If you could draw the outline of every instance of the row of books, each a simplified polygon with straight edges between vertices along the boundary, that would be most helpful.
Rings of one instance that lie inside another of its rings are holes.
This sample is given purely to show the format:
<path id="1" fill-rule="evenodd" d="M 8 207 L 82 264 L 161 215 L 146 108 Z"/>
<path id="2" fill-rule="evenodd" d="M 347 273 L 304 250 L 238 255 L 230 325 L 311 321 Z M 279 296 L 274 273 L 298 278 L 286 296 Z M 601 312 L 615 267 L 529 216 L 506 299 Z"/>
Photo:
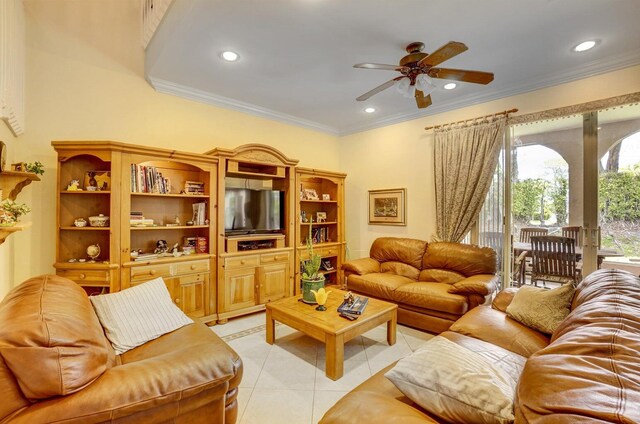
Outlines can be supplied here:
<path id="1" fill-rule="evenodd" d="M 316 244 L 319 243 L 331 242 L 329 235 L 329 228 L 323 227 L 321 228 L 313 228 L 312 231 L 312 243 Z"/>
<path id="2" fill-rule="evenodd" d="M 183 249 L 186 249 L 188 247 L 193 248 L 196 253 L 208 253 L 208 241 L 207 237 L 195 236 L 197 237 L 183 237 Z"/>
<path id="3" fill-rule="evenodd" d="M 135 211 L 131 211 L 130 214 L 130 225 L 133 227 L 149 226 L 153 226 L 155 224 L 154 223 L 153 219 L 148 219 L 143 216 L 142 212 Z"/>
<path id="4" fill-rule="evenodd" d="M 369 298 L 362 296 L 353 296 L 353 301 L 349 302 L 348 300 L 344 300 L 342 304 L 338 308 L 338 313 L 345 313 L 350 314 L 361 315 L 366 307 L 369 300 Z"/>
<path id="5" fill-rule="evenodd" d="M 187 194 L 200 195 L 205 193 L 204 187 L 204 183 L 202 182 L 189 181 L 185 181 L 184 188 L 184 192 Z"/>
<path id="6" fill-rule="evenodd" d="M 131 192 L 146 193 L 154 193 L 167 194 L 171 193 L 171 182 L 169 178 L 164 178 L 157 168 L 152 166 L 147 166 L 135 164 L 131 164 Z"/>

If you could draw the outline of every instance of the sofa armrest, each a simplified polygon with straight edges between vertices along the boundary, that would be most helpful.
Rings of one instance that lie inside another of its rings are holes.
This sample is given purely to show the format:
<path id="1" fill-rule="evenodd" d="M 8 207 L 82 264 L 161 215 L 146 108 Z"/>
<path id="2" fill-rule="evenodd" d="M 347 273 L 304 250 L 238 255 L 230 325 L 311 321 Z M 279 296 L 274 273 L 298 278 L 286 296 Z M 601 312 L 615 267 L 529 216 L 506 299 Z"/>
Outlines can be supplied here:
<path id="1" fill-rule="evenodd" d="M 224 415 L 225 395 L 229 387 L 229 381 L 237 372 L 241 372 L 231 353 L 212 343 L 205 343 L 196 347 L 192 346 L 186 349 L 175 346 L 174 350 L 161 355 L 112 367 L 87 387 L 71 395 L 44 400 L 24 409 L 12 418 L 17 422 L 50 422 L 54 421 L 85 422 L 95 422 L 110 421 L 117 418 L 138 416 L 142 414 L 147 422 L 154 422 L 164 420 L 169 416 L 174 417 L 198 408 L 209 401 L 219 403 L 220 416 Z"/>
<path id="2" fill-rule="evenodd" d="M 492 295 L 498 288 L 498 276 L 491 274 L 477 274 L 479 275 L 474 275 L 454 283 L 448 290 L 449 293 L 468 295 L 476 294 L 482 296 Z"/>
<path id="3" fill-rule="evenodd" d="M 370 258 L 362 258 L 346 262 L 342 266 L 342 270 L 349 274 L 354 274 L 361 275 L 380 272 L 380 264 L 377 260 Z"/>
<path id="4" fill-rule="evenodd" d="M 517 291 L 517 288 L 511 287 L 500 291 L 496 296 L 493 301 L 491 306 L 492 308 L 505 313 L 507 308 L 510 304 Z"/>

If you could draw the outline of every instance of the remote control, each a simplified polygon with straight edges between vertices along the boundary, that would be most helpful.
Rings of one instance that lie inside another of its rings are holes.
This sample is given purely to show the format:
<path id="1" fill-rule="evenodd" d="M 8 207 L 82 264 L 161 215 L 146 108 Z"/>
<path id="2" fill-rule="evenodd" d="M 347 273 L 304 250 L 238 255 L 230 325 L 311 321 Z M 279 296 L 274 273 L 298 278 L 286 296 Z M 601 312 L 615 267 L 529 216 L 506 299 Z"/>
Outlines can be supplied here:
<path id="1" fill-rule="evenodd" d="M 356 320 L 358 318 L 357 316 L 345 313 L 340 313 L 340 316 L 347 319 L 351 321 Z"/>

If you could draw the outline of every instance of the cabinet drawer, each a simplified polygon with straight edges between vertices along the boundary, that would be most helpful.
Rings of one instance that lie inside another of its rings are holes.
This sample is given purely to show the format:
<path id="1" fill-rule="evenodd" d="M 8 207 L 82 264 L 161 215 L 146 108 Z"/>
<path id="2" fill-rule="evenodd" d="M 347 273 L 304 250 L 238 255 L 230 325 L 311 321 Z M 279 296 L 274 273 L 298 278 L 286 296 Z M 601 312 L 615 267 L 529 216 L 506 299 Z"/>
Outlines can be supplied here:
<path id="1" fill-rule="evenodd" d="M 209 260 L 196 260 L 198 261 L 185 262 L 181 262 L 177 263 L 177 275 L 186 274 L 196 272 L 209 272 Z"/>
<path id="2" fill-rule="evenodd" d="M 340 251 L 339 247 L 333 246 L 335 247 L 327 247 L 319 249 L 319 253 L 321 257 L 327 257 L 338 256 Z"/>
<path id="3" fill-rule="evenodd" d="M 75 270 L 60 269 L 57 271 L 57 275 L 70 279 L 81 285 L 85 283 L 88 284 L 109 283 L 109 272 L 104 270 Z"/>
<path id="4" fill-rule="evenodd" d="M 233 269 L 245 267 L 254 267 L 259 265 L 259 255 L 253 255 L 253 256 L 226 258 L 224 263 L 225 269 Z"/>
<path id="5" fill-rule="evenodd" d="M 289 252 L 280 252 L 278 253 L 274 253 L 264 254 L 260 255 L 260 262 L 261 264 L 265 264 L 277 262 L 287 262 L 289 259 Z"/>
<path id="6" fill-rule="evenodd" d="M 199 273 L 197 274 L 179 277 L 179 281 L 181 285 L 186 285 L 205 282 L 204 281 L 208 278 L 208 273 Z"/>
<path id="7" fill-rule="evenodd" d="M 131 282 L 138 281 L 148 280 L 159 277 L 167 277 L 171 276 L 171 264 L 158 264 L 156 265 L 148 265 L 137 267 L 131 268 Z"/>

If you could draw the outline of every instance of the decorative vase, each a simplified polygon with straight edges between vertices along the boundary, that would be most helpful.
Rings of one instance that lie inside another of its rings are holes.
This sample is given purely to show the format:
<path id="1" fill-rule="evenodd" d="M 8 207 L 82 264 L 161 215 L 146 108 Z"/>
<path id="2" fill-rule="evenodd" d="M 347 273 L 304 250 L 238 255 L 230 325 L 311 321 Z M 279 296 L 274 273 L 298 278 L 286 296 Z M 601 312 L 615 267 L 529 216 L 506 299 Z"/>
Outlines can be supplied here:
<path id="1" fill-rule="evenodd" d="M 311 291 L 312 290 L 318 291 L 319 289 L 324 287 L 324 280 L 308 280 L 302 279 L 302 293 L 303 291 L 302 301 L 308 304 L 317 304 L 315 297 Z"/>

